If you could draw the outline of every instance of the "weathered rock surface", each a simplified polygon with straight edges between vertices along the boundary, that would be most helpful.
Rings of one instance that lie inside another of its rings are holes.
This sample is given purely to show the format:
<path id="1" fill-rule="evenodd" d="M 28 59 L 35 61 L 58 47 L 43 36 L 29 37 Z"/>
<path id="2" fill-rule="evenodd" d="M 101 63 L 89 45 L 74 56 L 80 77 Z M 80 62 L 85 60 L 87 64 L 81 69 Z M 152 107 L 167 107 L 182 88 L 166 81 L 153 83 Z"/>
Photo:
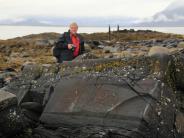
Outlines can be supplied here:
<path id="1" fill-rule="evenodd" d="M 180 42 L 178 45 L 179 48 L 184 48 L 184 42 Z"/>
<path id="2" fill-rule="evenodd" d="M 17 105 L 17 100 L 16 95 L 13 94 L 2 90 L 0 90 L 0 111 L 4 110 L 5 109 L 10 106 L 15 105 Z"/>
<path id="3" fill-rule="evenodd" d="M 148 55 L 149 56 L 154 56 L 165 55 L 169 55 L 170 53 L 168 48 L 156 46 L 154 47 L 152 47 L 149 52 Z"/>
<path id="4" fill-rule="evenodd" d="M 33 131 L 33 137 L 41 136 L 47 138 L 58 137 L 77 137 L 81 138 L 94 137 L 110 137 L 115 138 L 118 136 L 123 137 L 125 136 L 135 138 L 147 137 L 154 138 L 158 136 L 163 137 L 174 138 L 175 133 L 174 129 L 175 120 L 174 118 L 178 103 L 175 90 L 183 86 L 183 82 L 177 83 L 178 79 L 175 75 L 179 66 L 175 66 L 180 63 L 176 58 L 182 57 L 183 53 L 178 53 L 175 55 L 166 55 L 168 60 L 163 60 L 164 56 L 159 56 L 159 58 L 148 57 L 126 58 L 76 60 L 69 62 L 65 62 L 61 64 L 44 65 L 34 64 L 27 64 L 22 67 L 22 71 L 18 78 L 10 83 L 5 87 L 3 89 L 16 95 L 22 112 L 25 117 L 35 122 L 41 121 L 41 124 L 37 124 Z M 163 63 L 166 68 L 161 68 Z M 184 63 L 180 61 L 181 66 Z M 30 124 L 28 120 L 26 124 Z"/>

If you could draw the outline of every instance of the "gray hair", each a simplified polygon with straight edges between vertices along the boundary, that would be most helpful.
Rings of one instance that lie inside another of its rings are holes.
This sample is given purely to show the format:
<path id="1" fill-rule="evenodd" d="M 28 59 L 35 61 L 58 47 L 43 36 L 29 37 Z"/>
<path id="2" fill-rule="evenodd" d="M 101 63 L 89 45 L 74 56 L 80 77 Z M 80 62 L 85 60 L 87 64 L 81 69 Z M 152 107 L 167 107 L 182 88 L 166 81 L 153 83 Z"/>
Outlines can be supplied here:
<path id="1" fill-rule="evenodd" d="M 74 26 L 78 27 L 77 23 L 76 22 L 72 22 L 69 26 L 72 27 L 70 26 Z"/>

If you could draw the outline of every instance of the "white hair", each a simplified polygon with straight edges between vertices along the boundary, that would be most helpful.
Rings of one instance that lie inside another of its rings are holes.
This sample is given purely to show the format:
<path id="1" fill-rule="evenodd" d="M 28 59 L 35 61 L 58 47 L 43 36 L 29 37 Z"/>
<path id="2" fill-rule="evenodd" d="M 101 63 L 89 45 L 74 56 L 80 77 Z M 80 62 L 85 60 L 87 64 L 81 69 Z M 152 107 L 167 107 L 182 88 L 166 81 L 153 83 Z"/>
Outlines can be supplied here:
<path id="1" fill-rule="evenodd" d="M 73 26 L 79 27 L 78 26 L 76 22 L 74 22 L 70 24 L 70 27 Z"/>

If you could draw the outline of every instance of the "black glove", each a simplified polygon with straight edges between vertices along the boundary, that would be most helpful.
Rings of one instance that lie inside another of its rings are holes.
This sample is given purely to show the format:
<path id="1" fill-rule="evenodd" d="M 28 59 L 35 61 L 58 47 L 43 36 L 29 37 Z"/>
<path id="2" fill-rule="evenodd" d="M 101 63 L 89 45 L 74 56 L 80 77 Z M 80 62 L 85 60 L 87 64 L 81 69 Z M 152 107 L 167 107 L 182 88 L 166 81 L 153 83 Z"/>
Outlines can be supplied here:
<path id="1" fill-rule="evenodd" d="M 72 46 L 71 50 L 74 51 L 75 51 L 76 47 L 76 46 L 72 44 Z"/>

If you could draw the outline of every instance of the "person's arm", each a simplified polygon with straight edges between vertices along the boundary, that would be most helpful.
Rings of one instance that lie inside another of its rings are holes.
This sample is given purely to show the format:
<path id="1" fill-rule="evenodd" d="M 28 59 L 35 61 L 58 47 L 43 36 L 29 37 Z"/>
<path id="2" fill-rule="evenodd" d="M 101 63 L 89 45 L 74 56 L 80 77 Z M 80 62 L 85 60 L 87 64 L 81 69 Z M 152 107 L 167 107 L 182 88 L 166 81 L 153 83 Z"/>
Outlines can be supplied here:
<path id="1" fill-rule="evenodd" d="M 56 47 L 59 48 L 64 49 L 68 49 L 68 42 L 67 44 L 65 33 L 61 35 L 56 43 Z"/>

